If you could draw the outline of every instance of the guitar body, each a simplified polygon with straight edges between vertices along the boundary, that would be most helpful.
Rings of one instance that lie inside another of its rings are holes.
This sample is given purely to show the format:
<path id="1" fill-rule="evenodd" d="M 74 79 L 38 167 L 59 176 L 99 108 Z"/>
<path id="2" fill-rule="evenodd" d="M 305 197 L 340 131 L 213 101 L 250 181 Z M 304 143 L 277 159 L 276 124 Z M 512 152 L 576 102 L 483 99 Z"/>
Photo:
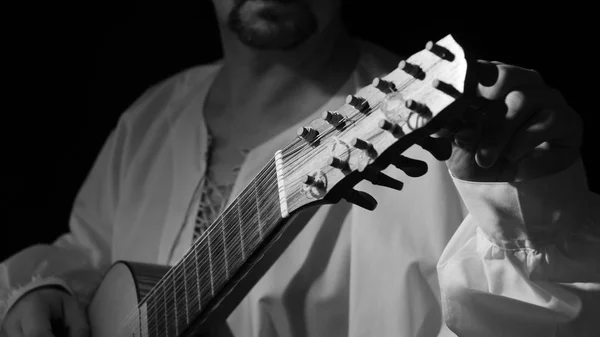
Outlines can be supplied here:
<path id="1" fill-rule="evenodd" d="M 147 329 L 147 317 L 144 317 L 143 306 L 139 313 L 143 317 L 131 317 L 132 312 L 137 314 L 137 308 L 141 300 L 169 269 L 168 267 L 135 262 L 125 262 L 121 261 L 115 263 L 108 271 L 96 292 L 88 310 L 88 316 L 92 337 L 109 337 L 124 336 L 137 337 L 148 336 Z M 123 324 L 129 316 L 132 322 L 140 324 Z"/>

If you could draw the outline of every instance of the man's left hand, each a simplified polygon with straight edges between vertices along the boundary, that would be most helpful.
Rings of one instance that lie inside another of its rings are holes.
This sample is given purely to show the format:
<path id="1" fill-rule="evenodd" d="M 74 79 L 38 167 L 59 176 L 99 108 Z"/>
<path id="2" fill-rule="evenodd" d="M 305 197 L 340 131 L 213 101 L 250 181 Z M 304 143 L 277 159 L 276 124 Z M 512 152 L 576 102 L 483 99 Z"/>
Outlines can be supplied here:
<path id="1" fill-rule="evenodd" d="M 546 85 L 541 76 L 535 71 L 496 62 L 478 61 L 477 66 L 478 87 L 476 92 L 482 103 L 480 111 L 484 113 L 478 117 L 479 121 L 457 132 L 454 136 L 452 155 L 446 163 L 453 175 L 459 179 L 471 181 L 503 181 L 510 182 L 536 178 L 558 172 L 572 165 L 578 159 L 582 137 L 582 122 L 579 116 L 567 103 L 560 92 Z"/>

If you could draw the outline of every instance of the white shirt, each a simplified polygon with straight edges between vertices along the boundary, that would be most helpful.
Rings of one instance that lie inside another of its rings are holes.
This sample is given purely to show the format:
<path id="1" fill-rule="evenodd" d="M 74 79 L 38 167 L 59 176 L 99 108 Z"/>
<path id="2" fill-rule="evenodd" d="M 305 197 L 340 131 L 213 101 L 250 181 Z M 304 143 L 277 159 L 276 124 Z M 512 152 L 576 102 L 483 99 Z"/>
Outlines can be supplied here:
<path id="1" fill-rule="evenodd" d="M 406 183 L 400 192 L 362 182 L 356 187 L 373 195 L 380 204 L 373 213 L 345 203 L 321 207 L 298 236 L 229 317 L 228 322 L 235 336 L 263 337 L 320 336 L 454 336 L 443 321 L 462 336 L 571 336 L 569 326 L 599 325 L 589 316 L 598 311 L 599 269 L 600 264 L 598 198 L 588 192 L 581 162 L 560 174 L 521 184 L 463 182 L 452 178 L 445 165 L 415 145 L 404 154 L 427 162 L 430 171 L 422 178 L 410 178 L 392 167 L 384 172 Z M 44 284 L 61 282 L 85 302 L 89 300 L 107 267 L 117 259 L 174 265 L 192 244 L 193 221 L 188 218 L 194 189 L 206 169 L 207 134 L 202 109 L 205 95 L 221 65 L 217 63 L 186 70 L 151 88 L 123 114 L 118 125 L 108 139 L 75 201 L 70 224 L 71 232 L 60 237 L 54 244 L 29 246 L 0 264 L 0 318 L 24 291 Z M 292 140 L 297 127 L 342 104 L 345 96 L 370 83 L 374 77 L 392 71 L 381 67 L 381 50 L 363 42 L 361 59 L 351 78 L 331 100 L 307 119 L 251 151 L 241 169 L 232 196 L 236 195 L 274 153 Z M 545 243 L 531 248 L 530 233 L 550 233 Z M 576 244 L 576 250 L 560 250 L 556 243 Z"/>

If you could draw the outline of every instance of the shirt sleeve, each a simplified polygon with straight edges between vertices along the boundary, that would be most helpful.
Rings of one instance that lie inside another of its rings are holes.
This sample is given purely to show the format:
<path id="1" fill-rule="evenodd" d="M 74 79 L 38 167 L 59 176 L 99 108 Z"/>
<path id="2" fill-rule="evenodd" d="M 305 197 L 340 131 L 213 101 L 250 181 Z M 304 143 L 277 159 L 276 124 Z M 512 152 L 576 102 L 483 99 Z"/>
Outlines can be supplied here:
<path id="1" fill-rule="evenodd" d="M 600 198 L 588 189 L 583 163 L 579 159 L 573 166 L 561 172 L 533 180 L 514 183 L 477 183 L 453 179 L 467 207 L 469 213 L 445 249 L 438 263 L 444 320 L 450 329 L 461 336 L 591 336 L 600 330 L 600 232 Z"/>
<path id="2" fill-rule="evenodd" d="M 89 301 L 89 296 L 99 282 L 101 274 L 111 261 L 112 218 L 117 201 L 119 180 L 119 146 L 123 131 L 117 130 L 112 133 L 102 149 L 76 198 L 70 217 L 69 232 L 61 236 L 51 244 L 37 244 L 26 248 L 16 253 L 0 264 L 0 323 L 13 304 L 26 293 L 37 288 L 47 286 L 55 286 L 63 288 L 83 302 Z"/>
<path id="3" fill-rule="evenodd" d="M 139 135 L 132 134 L 132 117 L 150 109 L 154 109 L 165 104 L 166 99 L 157 99 L 157 86 L 149 89 L 122 114 L 116 127 L 107 138 L 75 199 L 69 221 L 69 231 L 50 244 L 36 244 L 19 251 L 0 263 L 0 326 L 9 309 L 25 294 L 37 288 L 50 286 L 62 288 L 76 297 L 84 306 L 89 303 L 105 272 L 112 262 L 112 241 L 114 217 L 119 203 L 120 189 L 134 150 L 130 149 L 132 139 Z"/>

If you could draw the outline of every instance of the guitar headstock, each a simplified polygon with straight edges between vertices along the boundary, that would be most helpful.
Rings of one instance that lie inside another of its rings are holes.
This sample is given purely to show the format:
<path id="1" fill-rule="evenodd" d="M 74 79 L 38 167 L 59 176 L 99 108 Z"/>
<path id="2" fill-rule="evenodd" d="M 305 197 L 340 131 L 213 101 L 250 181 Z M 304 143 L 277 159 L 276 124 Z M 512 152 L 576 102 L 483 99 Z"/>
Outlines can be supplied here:
<path id="1" fill-rule="evenodd" d="M 275 158 L 283 216 L 309 205 L 338 202 L 342 198 L 350 199 L 360 205 L 362 196 L 352 188 L 363 179 L 383 185 L 389 184 L 381 180 L 383 170 L 411 146 L 461 116 L 467 107 L 474 92 L 475 83 L 471 62 L 463 49 L 450 34 L 434 43 L 428 41 L 426 48 L 401 61 L 395 70 L 383 77 L 374 79 L 372 84 L 347 97 L 346 104 L 339 107 L 337 111 L 325 111 L 321 118 L 298 130 L 298 139 L 283 149 L 277 152 Z"/>

